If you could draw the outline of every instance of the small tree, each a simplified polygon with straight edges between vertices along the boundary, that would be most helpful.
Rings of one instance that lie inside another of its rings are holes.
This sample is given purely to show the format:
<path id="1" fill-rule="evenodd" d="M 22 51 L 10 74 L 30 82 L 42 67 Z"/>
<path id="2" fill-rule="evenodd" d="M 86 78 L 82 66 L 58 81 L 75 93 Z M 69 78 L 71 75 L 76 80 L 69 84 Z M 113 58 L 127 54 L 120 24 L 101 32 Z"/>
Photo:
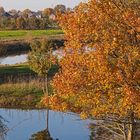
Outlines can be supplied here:
<path id="1" fill-rule="evenodd" d="M 48 96 L 49 95 L 48 84 L 48 75 L 49 71 L 51 68 L 53 64 L 53 61 L 52 61 L 54 57 L 52 55 L 52 43 L 48 41 L 48 40 L 44 38 L 41 42 L 37 41 L 33 42 L 31 46 L 32 50 L 29 54 L 28 61 L 29 59 L 29 64 L 32 70 L 36 72 L 39 76 L 43 77 L 44 81 L 43 84 L 44 82 L 43 90 L 45 94 L 46 95 Z M 48 131 L 49 127 L 48 129 L 49 123 L 49 102 L 48 100 L 47 109 L 47 115 L 46 113 L 47 117 L 46 128 Z"/>
<path id="2" fill-rule="evenodd" d="M 52 14 L 54 14 L 54 10 L 51 8 L 45 8 L 42 13 L 44 17 L 47 17 L 51 15 Z"/>
<path id="3" fill-rule="evenodd" d="M 66 10 L 66 6 L 61 4 L 57 5 L 54 7 L 54 10 L 55 14 L 59 12 L 62 13 L 64 13 Z"/>
<path id="4" fill-rule="evenodd" d="M 51 68 L 53 64 L 52 62 L 53 58 L 52 53 L 52 43 L 47 40 L 48 39 L 44 39 L 41 41 L 34 41 L 31 45 L 32 51 L 30 52 L 28 57 L 29 63 L 30 68 L 34 71 L 40 76 L 44 78 L 44 87 L 43 89 L 44 93 L 48 94 L 48 73 Z"/>

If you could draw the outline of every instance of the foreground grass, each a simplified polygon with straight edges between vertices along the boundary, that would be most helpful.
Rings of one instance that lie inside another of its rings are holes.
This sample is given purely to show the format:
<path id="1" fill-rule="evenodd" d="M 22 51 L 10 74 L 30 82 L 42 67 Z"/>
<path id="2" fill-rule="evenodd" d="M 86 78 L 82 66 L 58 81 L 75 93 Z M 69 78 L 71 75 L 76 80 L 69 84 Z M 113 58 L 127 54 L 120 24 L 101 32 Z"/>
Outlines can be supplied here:
<path id="1" fill-rule="evenodd" d="M 8 30 L 4 31 L 0 31 L 0 39 L 13 38 L 28 38 L 28 36 L 36 37 L 47 36 L 59 35 L 63 34 L 63 31 L 61 30 Z"/>

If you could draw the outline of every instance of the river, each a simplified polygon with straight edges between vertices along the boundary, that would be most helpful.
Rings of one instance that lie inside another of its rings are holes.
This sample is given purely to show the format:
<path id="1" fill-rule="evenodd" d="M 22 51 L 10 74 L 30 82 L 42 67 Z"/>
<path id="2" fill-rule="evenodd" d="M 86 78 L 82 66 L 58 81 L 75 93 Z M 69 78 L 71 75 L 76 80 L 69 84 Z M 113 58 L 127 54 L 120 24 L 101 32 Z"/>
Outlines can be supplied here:
<path id="1" fill-rule="evenodd" d="M 46 128 L 47 120 L 46 116 L 47 111 L 45 110 L 31 110 L 11 109 L 5 109 L 1 108 L 0 111 L 0 140 L 50 140 L 46 138 Z M 49 111 L 49 131 L 50 135 L 53 140 L 89 140 L 90 138 L 90 134 L 89 125 L 90 121 L 88 120 L 82 120 L 76 115 L 71 113 L 67 114 L 66 114 L 59 112 Z M 3 57 L 0 58 L 0 64 L 5 65 L 10 65 L 27 62 L 27 54 L 21 54 L 19 55 Z M 56 51 L 52 53 L 58 56 L 58 58 L 62 58 L 62 52 L 60 51 Z M 3 131 L 3 126 L 7 127 L 6 128 L 6 133 L 2 133 Z M 42 137 L 45 136 L 45 138 Z"/>
<path id="2" fill-rule="evenodd" d="M 27 62 L 28 55 L 26 54 L 19 54 L 15 55 L 2 57 L 0 57 L 0 64 L 5 65 L 12 65 L 16 64 L 23 63 Z M 53 51 L 53 55 L 55 55 L 58 59 L 62 58 L 63 54 L 63 53 L 62 49 L 57 50 Z"/>
<path id="3" fill-rule="evenodd" d="M 46 128 L 46 110 L 28 110 L 10 109 L 0 109 L 0 116 L 1 116 L 6 120 L 2 122 L 7 126 L 8 130 L 6 135 L 5 136 L 5 140 L 29 140 L 33 134 L 39 134 L 41 130 L 43 132 Z M 90 132 L 90 131 L 88 128 L 90 121 L 88 120 L 81 120 L 77 115 L 71 114 L 66 114 L 59 112 L 49 111 L 49 130 L 50 134 L 53 139 L 54 140 L 89 140 Z M 34 139 L 37 140 L 49 140 L 47 139 Z"/>
<path id="4" fill-rule="evenodd" d="M 0 57 L 0 64 L 5 65 L 11 65 L 16 64 L 23 63 L 27 61 L 27 54 L 21 54 L 19 55 L 10 56 L 4 57 Z"/>

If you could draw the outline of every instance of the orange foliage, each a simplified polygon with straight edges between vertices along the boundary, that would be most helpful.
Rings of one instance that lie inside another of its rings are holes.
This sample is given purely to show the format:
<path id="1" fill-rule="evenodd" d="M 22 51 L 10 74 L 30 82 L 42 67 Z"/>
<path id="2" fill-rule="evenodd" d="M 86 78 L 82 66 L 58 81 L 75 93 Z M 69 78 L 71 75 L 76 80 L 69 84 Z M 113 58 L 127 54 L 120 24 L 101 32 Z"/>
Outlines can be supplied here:
<path id="1" fill-rule="evenodd" d="M 135 0 L 130 1 L 120 0 L 122 1 L 106 0 L 91 0 L 87 3 L 82 3 L 77 7 L 75 11 L 64 14 L 59 18 L 60 24 L 65 32 L 67 41 L 66 44 L 66 53 L 64 57 L 60 62 L 61 68 L 60 72 L 56 75 L 52 83 L 55 90 L 54 95 L 50 96 L 50 108 L 63 111 L 73 111 L 81 114 L 83 118 L 96 116 L 97 117 L 101 117 L 112 114 L 116 114 L 122 117 L 129 116 L 131 112 L 134 112 L 136 116 L 140 117 L 140 46 L 140 2 Z"/>

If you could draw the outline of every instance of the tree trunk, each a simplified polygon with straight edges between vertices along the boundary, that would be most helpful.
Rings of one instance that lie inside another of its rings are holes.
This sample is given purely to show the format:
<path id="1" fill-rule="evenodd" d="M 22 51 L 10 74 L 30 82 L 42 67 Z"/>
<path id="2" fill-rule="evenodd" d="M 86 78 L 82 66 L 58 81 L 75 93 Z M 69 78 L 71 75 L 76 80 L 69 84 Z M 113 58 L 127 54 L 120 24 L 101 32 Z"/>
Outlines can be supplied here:
<path id="1" fill-rule="evenodd" d="M 49 100 L 48 102 L 47 108 L 46 121 L 46 128 L 49 132 Z M 48 76 L 46 76 L 45 79 L 45 95 L 49 96 L 48 83 Z"/>
<path id="2" fill-rule="evenodd" d="M 135 124 L 134 117 L 134 113 L 131 113 L 130 119 L 129 130 L 128 131 L 126 140 L 136 140 L 135 137 Z"/>
<path id="3" fill-rule="evenodd" d="M 46 75 L 47 76 L 43 76 L 43 89 L 44 95 L 48 95 L 47 96 L 49 95 L 48 86 L 48 76 Z"/>
<path id="4" fill-rule="evenodd" d="M 49 108 L 47 108 L 46 121 L 46 128 L 49 132 Z"/>
<path id="5" fill-rule="evenodd" d="M 48 83 L 48 76 L 46 76 L 45 79 L 45 87 L 46 93 L 44 93 L 48 96 L 49 96 Z"/>
<path id="6" fill-rule="evenodd" d="M 134 140 L 133 136 L 132 125 L 130 129 L 128 132 L 127 140 Z"/>
<path id="7" fill-rule="evenodd" d="M 47 77 L 43 76 L 43 92 L 45 95 L 46 91 L 46 78 Z"/>

